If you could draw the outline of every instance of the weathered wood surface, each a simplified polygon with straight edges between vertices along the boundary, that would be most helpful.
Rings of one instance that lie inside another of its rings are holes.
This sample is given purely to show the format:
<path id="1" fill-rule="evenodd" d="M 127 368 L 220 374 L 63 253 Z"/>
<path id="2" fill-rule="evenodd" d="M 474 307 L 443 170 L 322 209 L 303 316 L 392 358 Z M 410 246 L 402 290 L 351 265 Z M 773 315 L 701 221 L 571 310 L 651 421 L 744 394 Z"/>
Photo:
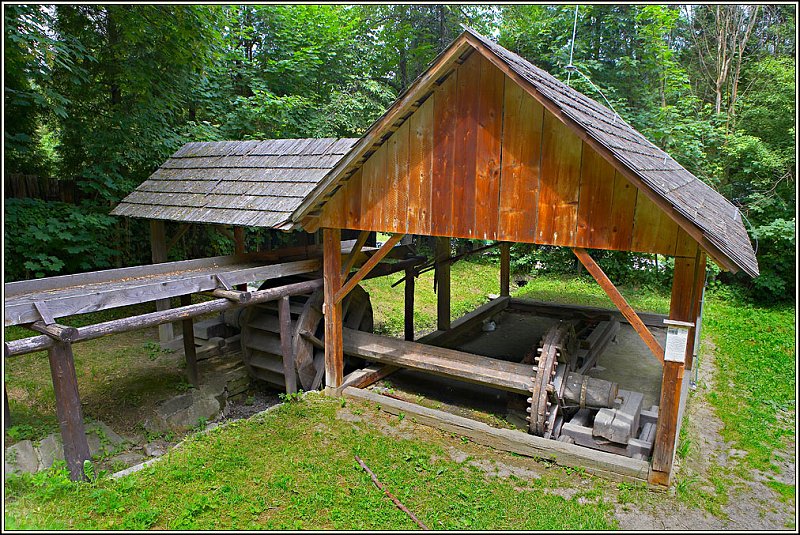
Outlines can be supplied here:
<path id="1" fill-rule="evenodd" d="M 56 402 L 56 410 L 63 442 L 64 454 L 71 480 L 76 481 L 85 479 L 83 467 L 84 461 L 91 458 L 85 433 L 73 355 L 71 345 L 64 342 L 54 342 L 48 353 L 49 361 Z"/>
<path id="2" fill-rule="evenodd" d="M 75 342 L 98 338 L 108 335 L 155 326 L 165 322 L 180 321 L 187 318 L 214 312 L 218 312 L 241 305 L 224 298 L 164 311 L 159 311 L 126 318 L 119 319 L 78 328 L 78 334 L 75 338 Z M 253 292 L 249 305 L 275 300 L 287 295 L 294 295 L 307 293 L 321 287 L 323 283 L 322 278 Z M 46 349 L 54 346 L 55 342 L 48 336 L 43 335 L 13 341 L 5 342 L 6 356 L 11 356 L 25 354 Z"/>
<path id="3" fill-rule="evenodd" d="M 372 364 L 364 368 L 353 371 L 344 378 L 340 391 L 348 387 L 352 387 L 360 389 L 368 386 L 386 377 L 400 369 L 399 367 L 388 365 Z"/>
<path id="4" fill-rule="evenodd" d="M 32 330 L 45 334 L 61 342 L 70 342 L 74 341 L 77 335 L 77 329 L 73 327 L 58 324 L 54 323 L 50 324 L 45 324 L 44 321 L 37 321 L 27 326 Z"/>
<path id="5" fill-rule="evenodd" d="M 372 361 L 415 370 L 527 395 L 532 384 L 530 366 L 439 347 L 431 346 L 415 342 L 409 342 L 344 328 L 343 347 L 345 353 Z"/>
<path id="6" fill-rule="evenodd" d="M 342 307 L 341 300 L 336 298 L 342 289 L 341 257 L 338 253 L 340 250 L 341 230 L 325 228 L 323 232 L 324 258 L 324 296 L 325 368 L 325 376 L 326 388 L 335 389 L 341 385 L 343 378 L 342 320 Z"/>
<path id="7" fill-rule="evenodd" d="M 200 383 L 200 375 L 197 360 L 196 350 L 194 340 L 194 335 L 193 320 L 191 316 L 182 320 L 182 329 L 184 352 L 186 363 L 187 374 L 189 381 L 193 386 L 198 387 Z M 180 299 L 181 307 L 186 307 L 192 304 L 191 295 L 183 295 Z"/>
<path id="8" fill-rule="evenodd" d="M 495 428 L 481 422 L 385 396 L 366 390 L 349 387 L 342 392 L 347 397 L 367 401 L 373 405 L 379 405 L 381 409 L 392 414 L 402 413 L 409 417 L 413 417 L 419 423 L 467 437 L 477 443 L 501 450 L 515 453 L 537 459 L 545 459 L 553 461 L 562 466 L 582 466 L 592 473 L 613 479 L 631 481 L 646 481 L 648 473 L 648 463 L 557 441 L 545 439 L 516 430 Z"/>
<path id="9" fill-rule="evenodd" d="M 621 294 L 597 264 L 584 249 L 578 248 L 573 248 L 574 253 L 625 317 L 653 354 L 660 362 L 664 363 L 664 350 L 659 343 L 630 306 Z"/>
<path id="10" fill-rule="evenodd" d="M 285 393 L 290 394 L 297 392 L 297 382 L 294 356 L 292 348 L 293 344 L 292 335 L 289 296 L 283 296 L 279 302 L 279 318 L 280 327 L 279 331 L 280 335 L 281 351 L 283 367 L 283 372 L 285 380 Z"/>
<path id="11" fill-rule="evenodd" d="M 571 318 L 604 319 L 613 318 L 619 321 L 629 323 L 619 310 L 607 309 L 582 305 L 567 305 L 513 297 L 509 304 L 509 308 L 544 316 L 550 316 L 560 318 Z M 647 327 L 664 327 L 663 320 L 669 317 L 665 315 L 636 311 L 637 315 Z"/>

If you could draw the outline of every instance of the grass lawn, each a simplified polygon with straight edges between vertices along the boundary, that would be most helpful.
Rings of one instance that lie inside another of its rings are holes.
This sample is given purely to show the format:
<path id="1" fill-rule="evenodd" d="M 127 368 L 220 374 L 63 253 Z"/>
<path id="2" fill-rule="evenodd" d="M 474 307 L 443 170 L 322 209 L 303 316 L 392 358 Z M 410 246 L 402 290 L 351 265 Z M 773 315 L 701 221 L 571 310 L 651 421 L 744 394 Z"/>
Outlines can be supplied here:
<path id="1" fill-rule="evenodd" d="M 374 406 L 325 398 L 312 394 L 249 421 L 242 421 L 193 437 L 163 460 L 137 474 L 116 481 L 102 477 L 91 483 L 69 483 L 64 470 L 10 477 L 6 480 L 6 528 L 67 529 L 316 529 L 415 529 L 415 525 L 374 486 L 352 457 L 358 454 L 394 494 L 429 527 L 444 529 L 605 529 L 617 527 L 613 508 L 626 503 L 635 510 L 646 503 L 675 507 L 674 496 L 579 475 L 581 471 L 538 464 L 539 476 L 489 476 L 480 463 L 511 463 L 522 460 L 419 425 L 378 412 Z M 732 476 L 751 478 L 754 469 L 771 477 L 785 461 L 794 463 L 795 394 L 795 307 L 790 305 L 758 306 L 723 288 L 707 291 L 700 360 L 712 352 L 717 372 L 706 399 L 722 422 L 722 437 L 744 457 L 701 480 L 678 477 L 673 491 L 681 503 L 702 506 L 716 514 L 732 490 L 726 484 Z M 76 345 L 78 373 L 87 415 L 109 414 L 148 400 L 146 390 L 137 401 L 135 381 L 166 381 L 171 389 L 181 382 L 179 365 L 147 344 L 157 336 L 153 330 Z M 55 424 L 49 373 L 44 355 L 8 359 L 5 374 L 16 422 L 30 421 L 29 438 L 42 438 L 43 426 Z M 524 287 L 513 289 L 512 295 L 548 301 L 613 307 L 603 292 L 590 277 L 533 276 Z M 490 262 L 457 262 L 452 271 L 453 319 L 485 302 L 489 293 L 499 293 L 498 268 Z M 390 289 L 394 276 L 363 283 L 373 300 L 376 332 L 402 336 L 402 285 Z M 417 279 L 415 321 L 418 336 L 435 328 L 435 296 L 432 292 L 432 271 Z M 621 287 L 622 292 L 636 310 L 668 312 L 669 289 Z M 767 484 L 775 502 L 795 503 L 795 486 L 772 478 Z M 692 437 L 682 433 L 679 460 L 690 450 Z M 714 507 L 698 502 L 698 496 L 714 501 Z M 128 396 L 107 408 L 110 399 Z M 467 450 L 467 455 L 453 455 L 454 450 Z"/>

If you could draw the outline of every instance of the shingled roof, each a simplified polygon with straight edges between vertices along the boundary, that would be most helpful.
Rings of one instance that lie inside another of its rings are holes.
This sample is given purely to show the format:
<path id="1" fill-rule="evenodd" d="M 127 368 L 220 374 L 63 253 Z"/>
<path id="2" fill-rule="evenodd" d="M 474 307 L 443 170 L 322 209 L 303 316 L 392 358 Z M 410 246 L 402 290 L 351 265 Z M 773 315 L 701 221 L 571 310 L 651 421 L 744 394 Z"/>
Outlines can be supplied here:
<path id="1" fill-rule="evenodd" d="M 303 139 L 278 139 L 259 141 L 192 142 L 183 146 L 116 207 L 111 213 L 115 215 L 186 222 L 213 223 L 276 228 L 285 223 L 291 213 L 358 139 L 307 138 Z"/>
<path id="2" fill-rule="evenodd" d="M 752 276 L 759 275 L 757 261 L 738 209 L 721 195 L 684 168 L 665 152 L 653 144 L 611 110 L 563 83 L 548 73 L 469 28 L 464 31 L 433 63 L 431 67 L 416 80 L 386 113 L 370 127 L 365 135 L 298 207 L 290 218 L 299 226 L 304 218 L 319 212 L 320 207 L 329 199 L 341 180 L 369 155 L 371 144 L 380 139 L 410 113 L 407 109 L 432 91 L 430 84 L 444 75 L 450 66 L 441 60 L 454 50 L 463 57 L 462 49 L 470 46 L 505 67 L 534 89 L 537 97 L 547 106 L 557 109 L 574 128 L 607 150 L 606 158 L 617 167 L 625 169 L 640 180 L 642 185 L 668 204 L 665 211 L 688 231 L 695 226 L 706 243 L 700 243 L 710 254 L 730 269 L 740 268 Z"/>

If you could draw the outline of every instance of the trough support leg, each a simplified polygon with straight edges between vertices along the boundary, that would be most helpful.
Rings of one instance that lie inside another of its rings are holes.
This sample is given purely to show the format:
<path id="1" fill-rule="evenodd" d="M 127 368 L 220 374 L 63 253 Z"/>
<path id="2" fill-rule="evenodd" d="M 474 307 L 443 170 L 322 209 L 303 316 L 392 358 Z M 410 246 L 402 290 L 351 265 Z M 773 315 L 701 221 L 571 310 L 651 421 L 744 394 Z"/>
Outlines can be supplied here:
<path id="1" fill-rule="evenodd" d="M 84 461 L 90 459 L 89 448 L 83 421 L 72 347 L 70 343 L 56 341 L 54 346 L 48 350 L 48 354 L 56 402 L 56 410 L 62 437 L 65 458 L 71 479 L 76 481 L 85 479 L 84 468 Z"/>
<path id="2" fill-rule="evenodd" d="M 450 327 L 450 274 L 451 269 L 450 262 L 446 261 L 450 258 L 450 237 L 437 237 L 435 255 L 437 261 L 435 272 L 437 291 L 437 330 L 448 330 Z"/>
<path id="3" fill-rule="evenodd" d="M 689 331 L 683 362 L 664 361 L 660 403 L 652 461 L 651 482 L 656 484 L 669 485 L 685 399 L 682 395 L 684 375 L 692 356 L 694 344 L 694 326 Z M 697 280 L 703 278 L 705 269 L 704 255 L 699 250 L 694 258 L 676 258 L 674 272 L 669 317 L 673 320 L 695 322 L 698 311 L 699 300 L 696 292 L 701 291 L 702 287 Z"/>
<path id="4" fill-rule="evenodd" d="M 414 328 L 414 303 L 415 283 L 414 270 L 410 268 L 405 270 L 404 316 L 404 337 L 406 341 L 413 341 L 415 333 Z"/>
<path id="5" fill-rule="evenodd" d="M 292 349 L 292 337 L 290 307 L 289 296 L 283 296 L 279 302 L 279 310 L 280 337 L 283 367 L 285 382 L 285 389 L 287 394 L 291 394 L 297 392 L 297 374 L 295 367 L 294 355 Z"/>
<path id="6" fill-rule="evenodd" d="M 235 226 L 233 230 L 234 234 L 234 251 L 236 255 L 241 255 L 245 254 L 245 228 L 241 226 Z M 238 291 L 247 291 L 247 283 L 243 283 L 235 286 Z"/>
<path id="7" fill-rule="evenodd" d="M 510 296 L 510 243 L 505 242 L 500 245 L 501 256 L 500 261 L 500 296 Z"/>
<path id="8" fill-rule="evenodd" d="M 324 297 L 325 357 L 326 393 L 334 394 L 341 385 L 343 380 L 343 345 L 342 322 L 342 308 L 341 301 L 337 302 L 335 297 L 342 287 L 341 266 L 341 229 L 324 228 L 323 233 L 324 271 Z"/>
<path id="9" fill-rule="evenodd" d="M 187 375 L 190 383 L 195 387 L 199 387 L 200 377 L 196 355 L 196 350 L 194 340 L 193 319 L 190 317 L 182 320 L 182 329 L 184 350 L 186 363 Z M 181 306 L 187 306 L 192 304 L 191 299 L 191 295 L 187 294 L 180 297 Z"/>
<path id="10" fill-rule="evenodd" d="M 10 410 L 6 386 L 4 384 L 4 430 L 7 430 L 11 425 L 11 419 Z"/>
<path id="11" fill-rule="evenodd" d="M 160 220 L 150 220 L 152 264 L 167 262 L 167 251 L 165 231 L 165 222 Z M 159 341 L 164 344 L 174 339 L 172 322 L 159 325 Z M 161 299 L 156 301 L 156 308 L 158 312 L 170 309 L 170 299 Z"/>

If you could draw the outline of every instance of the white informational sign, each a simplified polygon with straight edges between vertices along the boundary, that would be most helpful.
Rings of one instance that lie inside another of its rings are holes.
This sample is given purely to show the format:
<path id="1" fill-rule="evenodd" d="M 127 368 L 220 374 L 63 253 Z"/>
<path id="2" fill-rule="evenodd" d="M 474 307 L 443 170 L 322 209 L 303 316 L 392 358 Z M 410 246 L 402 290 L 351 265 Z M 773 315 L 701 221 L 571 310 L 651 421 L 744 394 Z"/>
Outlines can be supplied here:
<path id="1" fill-rule="evenodd" d="M 667 334 L 664 361 L 685 363 L 685 355 L 688 338 L 688 332 L 692 324 L 684 322 L 675 322 L 664 320 L 667 325 Z"/>

